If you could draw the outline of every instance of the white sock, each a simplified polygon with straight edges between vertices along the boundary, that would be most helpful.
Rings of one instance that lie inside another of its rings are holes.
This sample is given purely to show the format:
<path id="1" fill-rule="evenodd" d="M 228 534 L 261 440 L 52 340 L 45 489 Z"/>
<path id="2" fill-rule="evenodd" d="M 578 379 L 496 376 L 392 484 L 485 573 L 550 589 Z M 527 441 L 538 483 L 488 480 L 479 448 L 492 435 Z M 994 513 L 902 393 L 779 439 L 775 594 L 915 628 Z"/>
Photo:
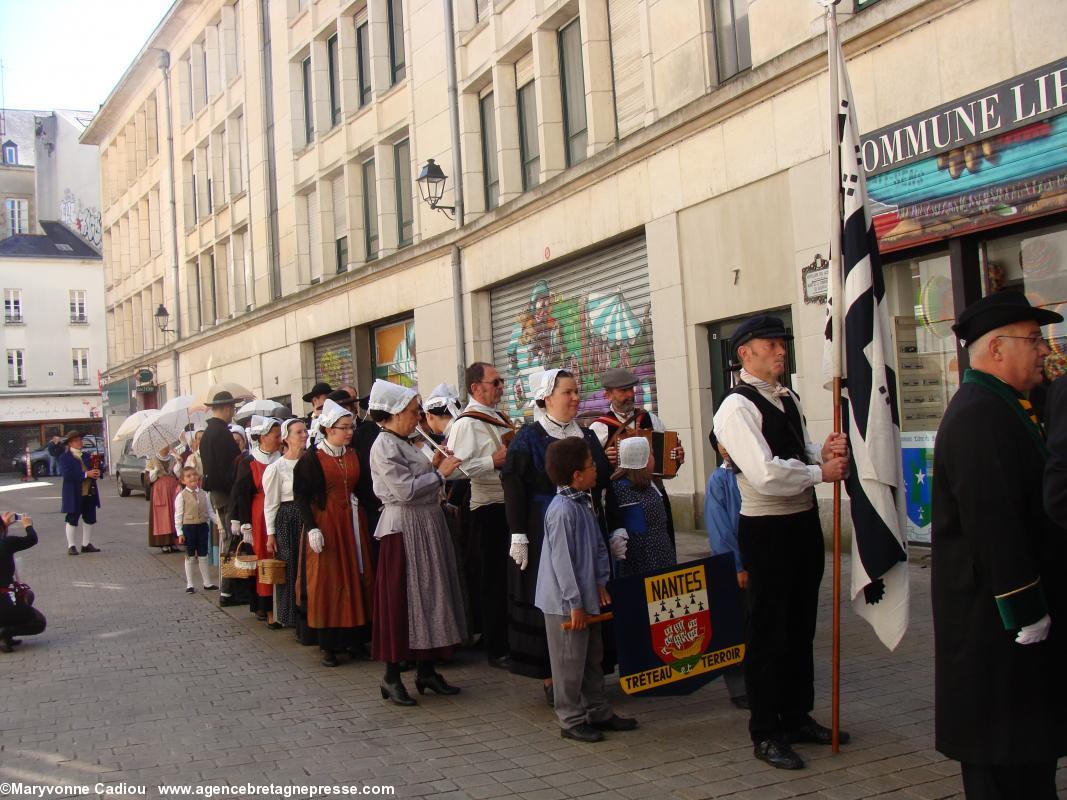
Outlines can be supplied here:
<path id="1" fill-rule="evenodd" d="M 210 566 L 206 558 L 195 558 L 198 562 L 200 572 L 202 580 L 202 585 L 206 587 L 207 586 L 212 585 L 212 581 L 210 571 Z"/>
<path id="2" fill-rule="evenodd" d="M 66 523 L 65 529 L 68 547 L 74 547 L 76 544 L 77 527 Z"/>
<path id="3" fill-rule="evenodd" d="M 194 564 L 195 558 L 190 557 L 186 557 L 184 563 L 185 573 L 187 581 L 187 588 L 193 588 Z"/>
<path id="4" fill-rule="evenodd" d="M 88 546 L 91 542 L 91 538 L 92 532 L 94 525 L 89 524 L 83 522 L 82 529 L 83 533 L 82 540 L 83 538 L 82 547 Z"/>

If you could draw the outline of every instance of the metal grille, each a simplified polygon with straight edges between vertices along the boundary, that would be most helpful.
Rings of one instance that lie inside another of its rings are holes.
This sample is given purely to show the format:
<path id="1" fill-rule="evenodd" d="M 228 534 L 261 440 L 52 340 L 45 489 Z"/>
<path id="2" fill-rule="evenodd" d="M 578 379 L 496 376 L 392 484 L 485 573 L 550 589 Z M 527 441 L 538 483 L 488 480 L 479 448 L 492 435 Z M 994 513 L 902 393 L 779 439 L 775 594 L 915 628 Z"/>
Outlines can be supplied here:
<path id="1" fill-rule="evenodd" d="M 654 410 L 657 403 L 646 245 L 643 236 L 565 263 L 492 290 L 491 301 L 494 362 L 506 382 L 501 407 L 514 418 L 532 420 L 528 376 L 543 369 L 564 368 L 577 374 L 583 399 L 580 412 L 583 421 L 590 421 L 608 409 L 598 379 L 607 368 L 622 366 L 632 369 L 640 380 L 635 399 L 639 405 Z"/>
<path id="2" fill-rule="evenodd" d="M 326 381 L 333 389 L 345 384 L 354 385 L 353 376 L 353 363 L 350 332 L 346 330 L 314 340 L 315 382 Z"/>

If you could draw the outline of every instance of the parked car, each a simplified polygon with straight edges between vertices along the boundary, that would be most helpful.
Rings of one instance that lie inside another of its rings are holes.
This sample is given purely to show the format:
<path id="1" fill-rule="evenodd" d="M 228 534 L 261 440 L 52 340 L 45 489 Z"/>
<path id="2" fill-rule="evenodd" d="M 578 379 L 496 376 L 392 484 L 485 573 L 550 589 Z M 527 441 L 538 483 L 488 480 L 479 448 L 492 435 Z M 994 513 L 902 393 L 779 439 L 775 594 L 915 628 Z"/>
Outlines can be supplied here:
<path id="1" fill-rule="evenodd" d="M 116 465 L 116 475 L 118 494 L 122 497 L 128 497 L 132 490 L 143 491 L 147 500 L 150 496 L 146 471 L 147 458 L 135 455 L 131 450 L 133 440 L 127 440 Z"/>
<path id="2" fill-rule="evenodd" d="M 48 477 L 50 470 L 49 454 L 46 446 L 30 452 L 32 474 L 37 477 Z M 100 454 L 102 458 L 102 470 L 106 471 L 107 465 L 107 449 L 102 437 L 86 433 L 83 437 L 83 454 Z M 12 460 L 12 469 L 21 475 L 26 475 L 26 457 L 24 451 Z"/>

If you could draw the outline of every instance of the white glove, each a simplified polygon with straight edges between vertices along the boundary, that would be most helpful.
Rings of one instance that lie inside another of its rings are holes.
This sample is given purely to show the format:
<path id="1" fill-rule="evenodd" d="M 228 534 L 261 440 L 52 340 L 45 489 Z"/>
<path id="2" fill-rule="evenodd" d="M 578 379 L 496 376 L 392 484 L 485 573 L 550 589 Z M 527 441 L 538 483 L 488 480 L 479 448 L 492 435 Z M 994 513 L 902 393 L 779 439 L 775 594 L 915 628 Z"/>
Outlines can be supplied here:
<path id="1" fill-rule="evenodd" d="M 1022 627 L 1018 633 L 1015 640 L 1017 644 L 1027 645 L 1041 642 L 1047 638 L 1051 624 L 1050 616 L 1047 614 L 1033 624 Z"/>
<path id="2" fill-rule="evenodd" d="M 509 555 L 518 566 L 522 572 L 527 568 L 529 559 L 529 542 L 528 537 L 524 534 L 512 534 L 512 543 L 509 551 Z"/>
<path id="3" fill-rule="evenodd" d="M 232 519 L 230 523 L 230 533 L 235 536 L 240 535 L 240 528 L 241 528 L 239 520 Z"/>
<path id="4" fill-rule="evenodd" d="M 316 528 L 309 531 L 308 534 L 308 543 L 313 552 L 317 554 L 321 553 L 324 548 L 324 538 L 321 530 Z"/>
<path id="5" fill-rule="evenodd" d="M 612 555 L 616 560 L 625 560 L 628 544 L 629 534 L 623 529 L 617 529 L 611 536 L 609 542 Z"/>
<path id="6" fill-rule="evenodd" d="M 240 531 L 244 542 L 250 544 L 254 543 L 251 524 L 244 524 L 240 526 Z"/>

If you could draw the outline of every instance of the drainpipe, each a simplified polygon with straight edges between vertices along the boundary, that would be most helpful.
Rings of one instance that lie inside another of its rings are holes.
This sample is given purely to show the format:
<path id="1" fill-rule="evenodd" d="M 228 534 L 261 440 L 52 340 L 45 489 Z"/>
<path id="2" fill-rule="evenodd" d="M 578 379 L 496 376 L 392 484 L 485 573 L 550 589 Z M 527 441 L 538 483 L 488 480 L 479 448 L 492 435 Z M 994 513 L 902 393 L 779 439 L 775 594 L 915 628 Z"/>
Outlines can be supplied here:
<path id="1" fill-rule="evenodd" d="M 168 150 L 169 198 L 172 234 L 172 275 L 173 297 L 172 301 L 175 341 L 172 357 L 172 365 L 176 397 L 181 394 L 179 343 L 181 336 L 181 321 L 180 304 L 178 231 L 176 197 L 176 181 L 170 74 L 170 56 L 168 51 L 164 50 L 160 54 L 158 64 L 163 76 L 164 92 L 164 102 L 166 110 L 166 134 Z"/>
<path id="2" fill-rule="evenodd" d="M 461 157 L 457 78 L 452 0 L 443 0 L 446 65 L 454 179 L 455 217 L 456 228 L 461 229 L 464 223 L 462 158 Z M 461 398 L 466 400 L 467 390 L 465 383 L 465 326 L 464 321 L 461 247 L 457 244 L 452 246 L 451 261 L 454 321 L 457 343 L 457 387 Z"/>

